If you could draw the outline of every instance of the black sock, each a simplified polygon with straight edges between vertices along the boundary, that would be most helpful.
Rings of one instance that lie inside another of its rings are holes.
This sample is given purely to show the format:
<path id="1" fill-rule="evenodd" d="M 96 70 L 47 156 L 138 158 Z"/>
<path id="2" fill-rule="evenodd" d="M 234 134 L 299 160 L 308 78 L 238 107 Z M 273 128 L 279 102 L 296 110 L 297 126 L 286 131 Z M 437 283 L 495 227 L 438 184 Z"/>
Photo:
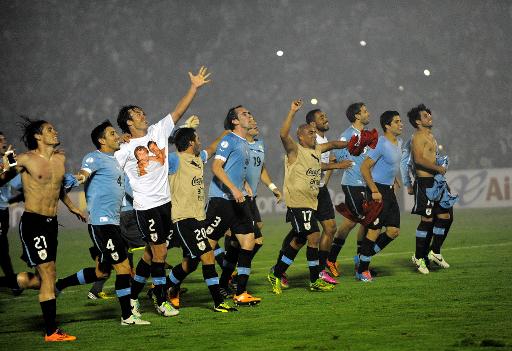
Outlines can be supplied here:
<path id="1" fill-rule="evenodd" d="M 66 288 L 72 286 L 88 284 L 92 283 L 100 279 L 96 277 L 95 267 L 89 267 L 81 270 L 76 273 L 64 278 L 60 279 L 56 282 L 56 290 L 61 291 Z"/>
<path id="2" fill-rule="evenodd" d="M 327 263 L 327 258 L 330 252 L 322 250 L 318 250 L 318 257 L 319 263 L 318 267 L 319 271 L 320 271 L 324 270 Z"/>
<path id="3" fill-rule="evenodd" d="M 284 237 L 281 248 L 278 254 L 277 261 L 278 262 L 280 261 L 284 252 L 284 249 L 288 246 L 289 246 L 294 237 L 298 236 L 297 235 L 296 233 L 293 229 L 291 230 L 290 230 L 288 234 Z"/>
<path id="4" fill-rule="evenodd" d="M 154 286 L 153 293 L 156 297 L 157 303 L 159 307 L 166 300 L 166 292 L 165 287 L 166 283 L 165 266 L 165 262 L 152 262 L 151 267 L 151 273 L 152 281 Z"/>
<path id="5" fill-rule="evenodd" d="M 40 302 L 40 304 L 43 316 L 45 327 L 45 331 L 48 336 L 52 334 L 57 330 L 56 319 L 56 299 L 52 299 L 46 301 Z"/>
<path id="6" fill-rule="evenodd" d="M 130 284 L 130 274 L 116 274 L 115 286 L 116 294 L 118 298 L 121 308 L 121 314 L 123 319 L 126 319 L 130 317 L 132 313 L 130 302 L 131 291 Z"/>
<path id="7" fill-rule="evenodd" d="M 251 270 L 252 251 L 243 249 L 240 249 L 240 252 L 238 260 L 238 265 L 237 270 L 238 274 L 237 295 L 244 293 L 247 289 L 247 285 Z"/>
<path id="8" fill-rule="evenodd" d="M 225 254 L 224 249 L 220 247 L 221 246 L 217 243 L 214 249 L 214 251 L 215 259 L 218 265 L 219 265 L 222 269 L 224 260 Z"/>
<path id="9" fill-rule="evenodd" d="M 306 256 L 310 274 L 310 280 L 311 282 L 315 282 L 319 277 L 320 270 L 319 267 L 319 252 L 318 248 L 307 246 L 306 252 Z"/>
<path id="10" fill-rule="evenodd" d="M 133 268 L 134 267 L 133 262 L 133 253 L 129 252 L 128 251 L 127 256 L 129 262 L 130 268 Z"/>
<path id="11" fill-rule="evenodd" d="M 357 245 L 356 254 L 359 255 L 361 254 L 361 249 L 363 241 L 364 240 L 357 240 Z"/>
<path id="12" fill-rule="evenodd" d="M 361 245 L 360 261 L 359 262 L 358 273 L 360 274 L 365 271 L 369 270 L 370 261 L 372 256 L 375 255 L 375 242 L 374 242 L 367 238 L 364 238 Z"/>
<path id="13" fill-rule="evenodd" d="M 295 249 L 288 244 L 288 246 L 283 249 L 283 253 L 280 258 L 276 263 L 274 267 L 274 275 L 279 278 L 283 277 L 282 276 L 293 262 L 293 261 L 298 253 L 298 250 Z"/>
<path id="14" fill-rule="evenodd" d="M 388 236 L 386 232 L 384 233 L 382 233 L 378 236 L 374 246 L 374 250 L 376 254 L 377 253 L 384 249 L 387 245 L 393 241 L 394 239 Z"/>
<path id="15" fill-rule="evenodd" d="M 138 296 L 144 287 L 146 283 L 147 279 L 151 273 L 151 266 L 142 259 L 141 258 L 138 264 L 137 264 L 135 276 L 131 279 L 131 299 L 138 299 Z"/>
<path id="16" fill-rule="evenodd" d="M 255 243 L 252 253 L 252 259 L 254 259 L 254 258 L 259 250 L 260 250 L 263 245 L 261 244 Z"/>
<path id="17" fill-rule="evenodd" d="M 224 300 L 219 290 L 219 279 L 214 264 L 208 265 L 203 264 L 202 269 L 203 277 L 206 284 L 214 301 L 214 305 L 216 306 L 223 302 Z"/>
<path id="18" fill-rule="evenodd" d="M 226 247 L 227 248 L 225 253 L 221 276 L 220 279 L 220 283 L 219 283 L 221 287 L 226 288 L 239 260 L 240 250 L 239 246 L 232 246 L 230 242 Z"/>
<path id="19" fill-rule="evenodd" d="M 435 218 L 434 221 L 433 234 L 432 247 L 432 251 L 436 254 L 441 254 L 441 247 L 451 225 L 452 219 Z"/>
<path id="20" fill-rule="evenodd" d="M 179 287 L 188 275 L 189 273 L 185 272 L 185 271 L 182 264 L 177 264 L 179 265 L 174 266 L 172 270 L 169 273 L 168 277 L 172 286 L 175 287 Z M 194 270 L 190 270 L 192 271 L 196 270 L 195 269 L 195 267 Z"/>
<path id="21" fill-rule="evenodd" d="M 416 231 L 416 245 L 415 258 L 418 259 L 425 258 L 428 246 L 427 242 L 427 238 L 430 232 L 432 234 L 433 222 L 420 221 Z"/>
<path id="22" fill-rule="evenodd" d="M 90 290 L 90 292 L 91 292 L 97 295 L 104 290 L 103 289 L 103 288 L 107 278 L 103 279 L 101 279 L 94 282 Z"/>
<path id="23" fill-rule="evenodd" d="M 331 247 L 328 257 L 329 262 L 336 262 L 338 257 L 339 253 L 344 245 L 345 241 L 345 239 L 341 238 L 334 238 Z"/>

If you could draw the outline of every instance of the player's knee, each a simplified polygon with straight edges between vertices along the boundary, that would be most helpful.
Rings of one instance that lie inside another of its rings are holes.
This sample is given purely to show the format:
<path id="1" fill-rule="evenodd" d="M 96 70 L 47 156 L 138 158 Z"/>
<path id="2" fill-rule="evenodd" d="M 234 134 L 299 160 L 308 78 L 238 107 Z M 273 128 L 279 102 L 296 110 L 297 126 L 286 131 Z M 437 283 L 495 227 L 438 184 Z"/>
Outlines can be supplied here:
<path id="1" fill-rule="evenodd" d="M 206 265 L 215 264 L 215 256 L 213 252 L 211 250 L 206 253 L 202 255 L 201 256 L 200 258 L 203 265 Z"/>
<path id="2" fill-rule="evenodd" d="M 431 217 L 427 217 L 421 216 L 421 221 L 424 222 L 433 222 L 433 218 Z"/>
<path id="3" fill-rule="evenodd" d="M 263 237 L 260 237 L 255 239 L 255 244 L 262 245 L 263 245 Z"/>
<path id="4" fill-rule="evenodd" d="M 386 235 L 393 239 L 397 238 L 399 235 L 399 228 L 388 228 L 386 231 Z"/>
<path id="5" fill-rule="evenodd" d="M 308 246 L 316 248 L 318 248 L 320 240 L 320 234 L 318 233 L 311 233 L 307 238 L 307 240 Z"/>
<path id="6" fill-rule="evenodd" d="M 307 238 L 301 235 L 294 237 L 290 243 L 290 244 L 293 248 L 298 249 L 302 247 L 307 241 Z"/>

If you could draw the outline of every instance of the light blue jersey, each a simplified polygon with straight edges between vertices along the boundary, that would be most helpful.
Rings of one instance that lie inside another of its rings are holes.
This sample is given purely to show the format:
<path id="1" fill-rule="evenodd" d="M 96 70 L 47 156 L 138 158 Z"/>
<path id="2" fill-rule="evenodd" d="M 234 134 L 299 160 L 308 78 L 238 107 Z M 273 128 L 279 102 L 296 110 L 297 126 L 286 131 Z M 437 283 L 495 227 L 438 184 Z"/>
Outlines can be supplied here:
<path id="1" fill-rule="evenodd" d="M 349 186 L 364 186 L 366 185 L 361 173 L 360 168 L 361 164 L 367 156 L 368 151 L 370 148 L 366 146 L 363 152 L 358 156 L 351 155 L 346 148 L 342 149 L 337 149 L 333 150 L 336 157 L 337 162 L 340 162 L 344 160 L 350 160 L 353 162 L 353 166 L 351 168 L 345 169 L 342 177 L 341 184 Z M 351 125 L 351 126 L 342 133 L 340 137 L 340 141 L 349 141 L 354 134 L 360 137 L 361 132 L 356 128 Z"/>
<path id="2" fill-rule="evenodd" d="M 9 206 L 9 200 L 12 196 L 12 187 L 13 189 L 12 183 L 17 177 L 21 180 L 21 176 L 18 174 L 16 177 L 11 180 L 6 184 L 4 186 L 0 187 L 0 209 L 7 209 Z"/>
<path id="3" fill-rule="evenodd" d="M 402 152 L 400 164 L 400 170 L 402 178 L 402 182 L 405 187 L 409 187 L 412 186 L 412 181 L 411 172 L 413 172 L 411 153 L 411 138 L 402 146 Z"/>
<path id="4" fill-rule="evenodd" d="M 257 190 L 263 166 L 265 159 L 265 152 L 264 145 L 262 140 L 256 140 L 252 143 L 248 143 L 249 147 L 249 165 L 247 169 L 247 181 L 252 191 L 254 197 L 257 195 Z"/>
<path id="5" fill-rule="evenodd" d="M 120 210 L 125 192 L 124 185 L 124 179 L 125 175 L 113 154 L 104 153 L 97 150 L 86 155 L 83 159 L 81 168 L 90 174 L 90 177 L 86 183 L 85 188 L 85 193 L 89 215 L 89 223 L 93 225 L 99 225 L 112 224 L 119 225 L 120 221 Z"/>
<path id="6" fill-rule="evenodd" d="M 247 169 L 249 164 L 249 148 L 247 140 L 233 133 L 233 132 L 223 137 L 223 138 L 217 147 L 215 158 L 225 162 L 223 166 L 224 170 L 231 181 L 240 191 L 243 191 L 247 173 Z M 209 188 L 209 197 L 218 197 L 230 200 L 234 200 L 231 192 L 218 178 L 214 176 Z"/>
<path id="7" fill-rule="evenodd" d="M 400 168 L 400 164 L 402 149 L 402 142 L 399 138 L 396 146 L 388 140 L 385 136 L 380 136 L 377 145 L 375 149 L 370 149 L 368 153 L 368 157 L 375 161 L 374 165 L 371 172 L 374 182 L 386 185 L 393 185 Z"/>
<path id="8" fill-rule="evenodd" d="M 125 172 L 124 177 L 124 185 L 125 191 L 124 196 L 122 202 L 121 212 L 131 211 L 134 210 L 133 205 L 133 191 L 130 184 L 128 176 L 127 176 Z"/>

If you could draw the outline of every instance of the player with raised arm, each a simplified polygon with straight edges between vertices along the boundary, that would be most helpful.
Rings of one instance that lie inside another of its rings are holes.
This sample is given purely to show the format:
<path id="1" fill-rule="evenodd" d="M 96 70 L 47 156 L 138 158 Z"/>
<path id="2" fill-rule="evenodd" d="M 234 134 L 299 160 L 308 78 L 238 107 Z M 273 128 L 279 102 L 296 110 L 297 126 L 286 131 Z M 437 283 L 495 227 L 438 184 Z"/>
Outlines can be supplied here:
<path id="1" fill-rule="evenodd" d="M 191 85 L 185 96 L 180 100 L 174 110 L 158 122 L 152 125 L 148 125 L 144 111 L 139 107 L 134 105 L 124 106 L 119 112 L 117 120 L 119 126 L 124 133 L 129 133 L 131 138 L 127 143 L 121 144 L 121 149 L 114 154 L 129 179 L 133 192 L 133 205 L 140 230 L 148 243 L 143 256 L 137 265 L 135 274 L 131 286 L 131 302 L 134 315 L 140 316 L 138 297 L 147 279 L 151 274 L 154 286 L 153 294 L 156 311 L 163 316 L 176 316 L 179 312 L 166 301 L 166 293 L 165 260 L 167 252 L 166 240 L 171 228 L 171 204 L 168 177 L 168 139 L 177 123 L 188 108 L 200 87 L 208 83 L 209 72 L 202 66 L 196 76 L 189 72 Z"/>
<path id="2" fill-rule="evenodd" d="M 284 196 L 287 207 L 286 221 L 292 223 L 293 239 L 282 250 L 282 254 L 275 264 L 273 272 L 269 272 L 268 279 L 272 286 L 272 291 L 277 294 L 281 294 L 281 277 L 292 263 L 300 249 L 307 243 L 306 257 L 308 262 L 310 277 L 309 290 L 314 291 L 326 291 L 334 289 L 334 285 L 326 282 L 319 277 L 319 270 L 318 251 L 320 236 L 316 215 L 321 174 L 322 170 L 346 168 L 349 162 L 322 164 L 321 159 L 321 154 L 332 149 L 346 147 L 347 142 L 333 141 L 317 145 L 316 140 L 316 130 L 311 124 L 301 124 L 297 131 L 298 144 L 293 140 L 289 133 L 292 123 L 297 111 L 302 107 L 303 102 L 299 99 L 292 102 L 290 109 L 280 131 L 280 137 L 286 153 L 285 162 Z"/>

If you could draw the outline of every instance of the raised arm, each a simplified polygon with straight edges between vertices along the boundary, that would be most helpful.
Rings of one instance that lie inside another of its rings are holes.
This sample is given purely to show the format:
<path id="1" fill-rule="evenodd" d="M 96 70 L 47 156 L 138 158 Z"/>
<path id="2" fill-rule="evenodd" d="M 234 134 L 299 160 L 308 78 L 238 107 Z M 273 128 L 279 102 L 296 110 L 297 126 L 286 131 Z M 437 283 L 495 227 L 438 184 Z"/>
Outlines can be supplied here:
<path id="1" fill-rule="evenodd" d="M 185 96 L 180 100 L 175 108 L 171 113 L 172 118 L 174 123 L 177 123 L 182 116 L 190 105 L 196 94 L 198 89 L 205 84 L 209 83 L 211 80 L 207 79 L 210 75 L 210 73 L 207 73 L 207 69 L 203 65 L 196 76 L 189 72 L 188 73 L 191 83 L 190 87 Z"/>
<path id="2" fill-rule="evenodd" d="M 230 133 L 230 131 L 228 130 L 224 130 L 208 147 L 204 149 L 207 153 L 208 160 L 214 155 L 217 148 L 218 143 L 222 140 L 223 137 Z"/>
<path id="3" fill-rule="evenodd" d="M 351 167 L 352 167 L 353 163 L 351 160 L 343 160 L 339 162 L 323 163 L 321 163 L 321 169 L 324 171 L 328 171 L 336 169 L 347 169 Z M 327 183 L 324 177 L 324 181 L 326 185 Z"/>
<path id="4" fill-rule="evenodd" d="M 425 146 L 426 142 L 424 138 L 420 137 L 416 134 L 411 141 L 411 151 L 414 163 L 430 170 L 433 172 L 439 173 L 443 175 L 446 173 L 446 168 L 442 166 L 436 164 L 434 158 L 434 161 L 430 161 L 423 157 L 423 153 Z"/>
<path id="5" fill-rule="evenodd" d="M 297 99 L 292 102 L 290 109 L 284 121 L 280 130 L 280 137 L 285 150 L 289 158 L 293 155 L 297 153 L 297 146 L 295 142 L 289 134 L 293 120 L 297 111 L 302 107 L 303 103 L 302 99 Z"/>
<path id="6" fill-rule="evenodd" d="M 347 147 L 348 143 L 349 142 L 343 141 L 329 141 L 331 142 L 324 143 L 319 145 L 322 153 L 334 149 L 342 149 Z"/>
<path id="7" fill-rule="evenodd" d="M 379 191 L 371 175 L 371 169 L 374 165 L 376 161 L 368 157 L 362 162 L 360 170 L 363 177 L 369 189 L 371 190 L 372 194 L 372 199 L 378 202 L 382 202 L 382 196 Z"/>
<path id="8" fill-rule="evenodd" d="M 225 162 L 223 159 L 215 158 L 212 164 L 212 171 L 215 176 L 230 190 L 232 194 L 235 199 L 235 201 L 240 203 L 246 200 L 241 190 L 236 187 L 229 178 L 229 177 L 224 170 L 223 166 Z"/>

